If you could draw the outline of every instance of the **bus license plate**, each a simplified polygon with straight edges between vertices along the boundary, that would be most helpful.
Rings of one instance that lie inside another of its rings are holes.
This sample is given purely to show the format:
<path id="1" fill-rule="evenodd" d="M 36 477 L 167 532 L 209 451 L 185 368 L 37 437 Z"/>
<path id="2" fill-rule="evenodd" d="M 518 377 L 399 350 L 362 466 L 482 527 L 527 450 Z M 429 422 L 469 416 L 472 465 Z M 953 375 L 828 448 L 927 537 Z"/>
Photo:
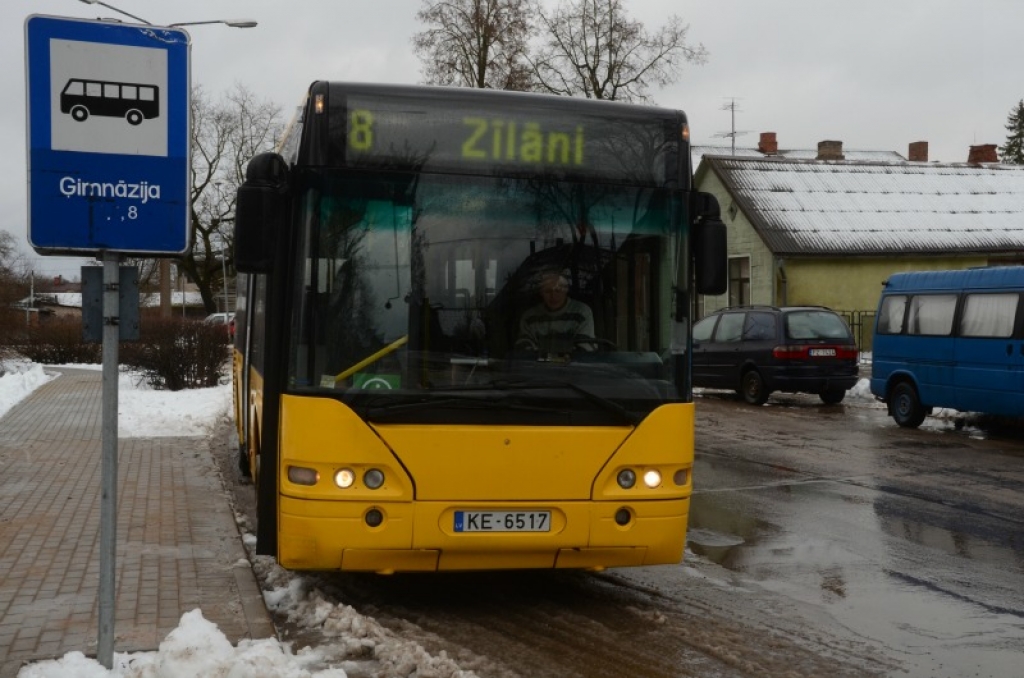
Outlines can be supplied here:
<path id="1" fill-rule="evenodd" d="M 832 348 L 827 348 L 815 349 L 811 348 L 809 352 L 810 356 L 815 357 L 836 357 L 836 349 Z"/>
<path id="2" fill-rule="evenodd" d="M 550 511 L 456 511 L 454 519 L 454 532 L 545 532 L 550 531 Z"/>

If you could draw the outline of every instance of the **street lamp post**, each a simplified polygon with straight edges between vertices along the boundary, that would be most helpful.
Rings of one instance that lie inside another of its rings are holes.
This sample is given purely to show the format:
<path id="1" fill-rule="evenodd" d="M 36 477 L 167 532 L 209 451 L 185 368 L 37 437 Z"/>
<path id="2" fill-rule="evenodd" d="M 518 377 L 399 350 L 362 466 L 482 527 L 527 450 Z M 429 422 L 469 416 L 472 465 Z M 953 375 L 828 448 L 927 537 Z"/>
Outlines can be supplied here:
<path id="1" fill-rule="evenodd" d="M 113 668 L 116 534 L 116 512 L 117 508 L 116 485 L 117 470 L 116 437 L 116 390 L 107 388 L 108 373 L 116 375 L 117 345 L 117 330 L 105 326 L 103 344 L 104 374 L 104 442 L 102 475 L 104 479 L 101 502 L 99 609 L 97 659 L 107 669 Z M 103 308 L 117 308 L 117 253 L 106 253 L 104 264 L 104 297 Z M 161 314 L 167 317 L 171 314 L 169 259 L 160 258 Z M 205 21 L 173 23 L 167 27 L 177 27 L 211 24 L 223 24 L 230 27 L 247 28 L 255 27 L 258 22 L 247 20 L 205 20 Z M 79 0 L 88 5 L 99 5 L 151 27 L 152 23 L 100 0 Z M 109 424 L 114 430 L 114 436 L 105 435 Z M 182 311 L 185 309 L 183 287 L 182 292 Z M 114 350 L 108 351 L 110 344 Z"/>
<path id="2" fill-rule="evenodd" d="M 256 21 L 241 19 L 243 20 L 209 20 L 190 22 L 170 23 L 167 27 L 177 27 L 210 24 L 221 24 L 237 28 L 252 28 L 258 25 Z M 81 2 L 91 5 L 99 5 L 133 19 L 147 25 L 153 25 L 152 23 L 100 0 L 80 0 Z"/>

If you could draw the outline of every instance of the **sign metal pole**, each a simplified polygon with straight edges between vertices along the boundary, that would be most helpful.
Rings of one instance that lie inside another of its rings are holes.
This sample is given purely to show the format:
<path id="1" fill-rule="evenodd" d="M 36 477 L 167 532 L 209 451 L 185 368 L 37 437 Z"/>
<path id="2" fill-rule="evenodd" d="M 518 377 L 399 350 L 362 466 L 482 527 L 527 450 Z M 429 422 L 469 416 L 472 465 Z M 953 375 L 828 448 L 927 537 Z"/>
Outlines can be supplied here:
<path id="1" fill-rule="evenodd" d="M 114 640 L 116 579 L 115 575 L 118 459 L 118 357 L 119 343 L 119 254 L 106 251 L 103 255 L 103 318 L 102 341 L 102 431 L 100 569 L 98 646 L 97 659 L 106 669 L 112 669 Z"/>

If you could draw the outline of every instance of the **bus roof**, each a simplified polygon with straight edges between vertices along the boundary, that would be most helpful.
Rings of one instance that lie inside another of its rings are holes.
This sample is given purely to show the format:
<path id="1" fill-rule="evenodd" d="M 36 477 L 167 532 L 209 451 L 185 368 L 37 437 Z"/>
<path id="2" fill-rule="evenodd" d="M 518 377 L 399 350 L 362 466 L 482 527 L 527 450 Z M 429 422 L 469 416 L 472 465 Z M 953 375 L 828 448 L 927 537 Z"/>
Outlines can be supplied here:
<path id="1" fill-rule="evenodd" d="M 601 116 L 625 116 L 629 118 L 662 118 L 679 115 L 685 121 L 685 113 L 680 110 L 642 104 L 561 96 L 542 93 L 460 87 L 390 84 L 335 81 L 316 81 L 310 87 L 310 92 L 328 90 L 331 97 L 338 96 L 360 95 L 373 97 L 407 99 L 425 99 L 441 102 L 462 103 L 501 110 L 507 108 L 547 109 L 564 113 L 574 110 L 586 114 Z"/>
<path id="2" fill-rule="evenodd" d="M 884 285 L 884 293 L 922 291 L 954 291 L 964 289 L 993 289 L 1024 288 L 1024 265 L 957 270 L 905 272 L 891 275 Z"/>

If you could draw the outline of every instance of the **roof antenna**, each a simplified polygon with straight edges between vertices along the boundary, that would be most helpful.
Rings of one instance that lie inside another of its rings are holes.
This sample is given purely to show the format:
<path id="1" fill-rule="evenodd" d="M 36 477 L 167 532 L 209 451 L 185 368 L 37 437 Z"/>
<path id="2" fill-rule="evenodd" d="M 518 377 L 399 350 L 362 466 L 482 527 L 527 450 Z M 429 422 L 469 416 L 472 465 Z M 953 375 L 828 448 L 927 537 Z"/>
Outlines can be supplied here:
<path id="1" fill-rule="evenodd" d="M 731 131 L 718 133 L 713 136 L 720 138 L 725 137 L 731 138 L 731 155 L 735 156 L 736 146 L 735 141 L 736 135 L 748 134 L 750 131 L 736 131 L 735 120 L 737 108 L 736 97 L 730 97 L 728 103 L 724 104 L 720 110 L 729 110 L 731 113 Z"/>

